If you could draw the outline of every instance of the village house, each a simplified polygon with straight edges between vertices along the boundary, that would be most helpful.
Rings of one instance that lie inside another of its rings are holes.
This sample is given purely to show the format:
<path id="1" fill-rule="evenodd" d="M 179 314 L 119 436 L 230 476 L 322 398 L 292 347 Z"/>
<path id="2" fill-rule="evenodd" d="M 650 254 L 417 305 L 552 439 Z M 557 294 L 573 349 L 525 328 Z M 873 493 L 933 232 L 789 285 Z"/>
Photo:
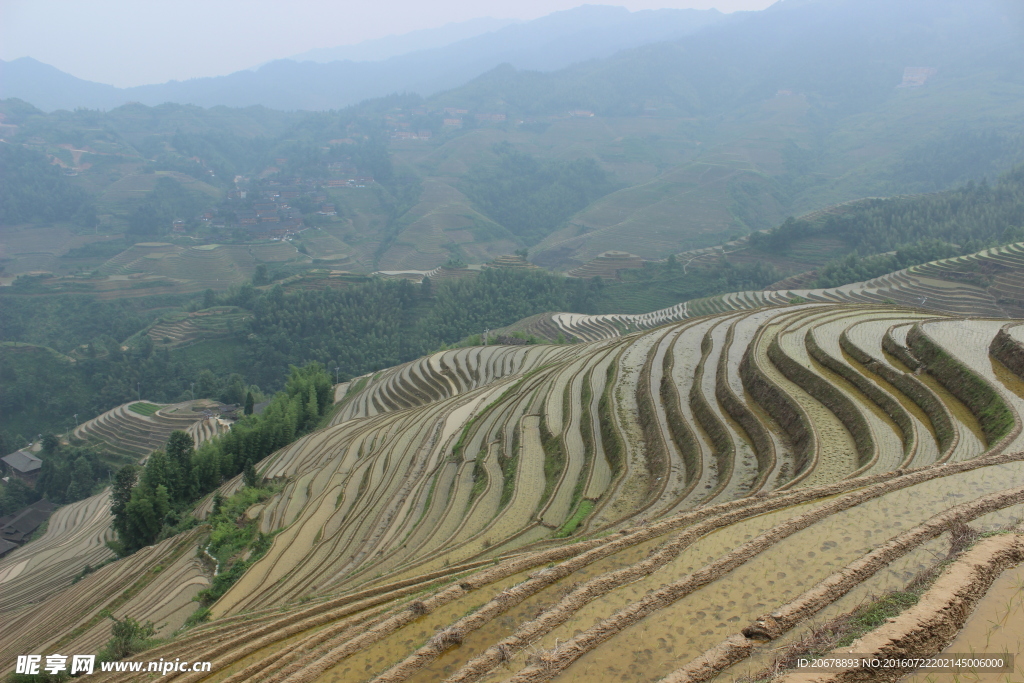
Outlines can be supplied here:
<path id="1" fill-rule="evenodd" d="M 28 540 L 32 535 L 49 517 L 56 507 L 53 503 L 43 499 L 30 505 L 11 517 L 0 519 L 0 540 L 16 546 L 21 544 Z M 7 552 L 14 549 L 9 547 Z"/>
<path id="2" fill-rule="evenodd" d="M 27 451 L 23 450 L 18 450 L 0 459 L 3 462 L 5 473 L 21 480 L 29 484 L 34 484 L 42 465 L 42 461 Z"/>

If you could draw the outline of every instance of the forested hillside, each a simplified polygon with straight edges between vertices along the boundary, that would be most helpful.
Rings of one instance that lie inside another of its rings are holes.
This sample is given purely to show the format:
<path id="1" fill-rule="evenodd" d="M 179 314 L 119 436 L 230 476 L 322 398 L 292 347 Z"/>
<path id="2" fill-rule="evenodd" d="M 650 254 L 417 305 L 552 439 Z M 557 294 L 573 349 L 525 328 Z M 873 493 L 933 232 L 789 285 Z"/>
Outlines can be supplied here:
<path id="1" fill-rule="evenodd" d="M 64 429 L 72 414 L 93 415 L 138 396 L 167 402 L 188 399 L 196 383 L 200 395 L 239 404 L 250 384 L 270 392 L 280 387 L 288 366 L 317 361 L 341 379 L 395 365 L 488 329 L 498 329 L 535 314 L 552 311 L 587 313 L 642 313 L 725 292 L 761 289 L 800 269 L 802 253 L 820 242 L 842 255 L 831 262 L 818 256 L 802 286 L 835 287 L 930 261 L 1024 239 L 1024 167 L 989 182 L 974 183 L 938 194 L 863 201 L 788 222 L 768 232 L 755 234 L 741 246 L 621 272 L 619 281 L 568 279 L 536 270 L 486 269 L 479 276 L 417 286 L 405 281 L 374 281 L 335 288 L 286 292 L 283 287 L 246 285 L 219 294 L 209 290 L 203 297 L 153 297 L 104 303 L 83 295 L 44 296 L 8 294 L 0 298 L 1 340 L 47 346 L 58 352 L 10 345 L 0 348 L 0 370 L 6 380 L 0 397 L 7 439 L 47 429 Z M 237 306 L 216 335 L 211 328 L 181 345 L 159 332 L 140 335 L 155 319 L 183 307 L 213 311 L 215 306 Z M 981 286 L 988 275 L 979 271 L 975 278 Z"/>
<path id="2" fill-rule="evenodd" d="M 0 225 L 30 222 L 30 221 L 47 222 L 74 220 L 85 227 L 93 227 L 95 208 L 91 206 L 90 196 L 85 190 L 76 186 L 40 152 L 20 146 L 0 144 L 0 177 L 3 181 L 0 185 Z"/>
<path id="3" fill-rule="evenodd" d="M 1024 159 L 1024 84 L 1020 77 L 1024 54 L 1000 3 L 914 2 L 814 0 L 731 17 L 694 33 L 546 73 L 499 68 L 457 88 L 431 96 L 393 95 L 334 111 L 284 113 L 256 107 L 242 109 L 128 105 L 106 112 L 82 110 L 45 113 L 14 99 L 0 104 L 8 145 L 32 147 L 61 169 L 47 176 L 88 195 L 81 212 L 40 205 L 21 217 L 33 223 L 13 233 L 4 224 L 4 277 L 42 270 L 76 278 L 60 287 L 77 291 L 134 289 L 112 271 L 91 282 L 83 277 L 104 263 L 74 251 L 93 241 L 170 241 L 182 246 L 253 243 L 301 231 L 302 255 L 288 267 L 295 272 L 323 263 L 356 272 L 433 269 L 454 258 L 475 265 L 528 246 L 535 264 L 570 271 L 608 250 L 628 251 L 649 260 L 713 245 L 781 224 L 786 218 L 859 198 L 934 191 L 996 175 Z M 150 261 L 122 265 L 144 271 L 165 292 L 187 292 L 197 273 Z M 212 270 L 215 276 L 190 291 L 241 284 L 238 274 Z M 278 219 L 247 215 L 268 200 L 282 211 Z"/>

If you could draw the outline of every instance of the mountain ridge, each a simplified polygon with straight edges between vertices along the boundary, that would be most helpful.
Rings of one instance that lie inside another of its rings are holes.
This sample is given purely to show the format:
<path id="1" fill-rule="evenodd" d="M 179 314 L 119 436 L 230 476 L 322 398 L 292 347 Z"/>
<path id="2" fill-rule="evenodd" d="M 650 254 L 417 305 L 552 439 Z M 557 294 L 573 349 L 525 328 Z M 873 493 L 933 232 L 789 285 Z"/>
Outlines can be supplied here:
<path id="1" fill-rule="evenodd" d="M 291 59 L 275 60 L 254 69 L 239 71 L 225 76 L 200 78 L 120 89 L 79 79 L 28 57 L 0 63 L 0 80 L 3 84 L 3 98 L 20 98 L 46 111 L 80 108 L 109 109 L 131 101 L 154 105 L 170 102 L 208 107 L 221 105 L 237 107 L 260 105 L 291 111 L 334 109 L 395 92 L 417 92 L 428 95 L 457 86 L 506 61 L 526 69 L 557 69 L 581 61 L 608 56 L 624 48 L 683 36 L 725 18 L 716 10 L 649 10 L 633 12 L 611 6 L 585 5 L 528 22 L 510 25 L 493 32 L 461 40 L 443 47 L 421 50 L 374 62 L 298 62 Z"/>

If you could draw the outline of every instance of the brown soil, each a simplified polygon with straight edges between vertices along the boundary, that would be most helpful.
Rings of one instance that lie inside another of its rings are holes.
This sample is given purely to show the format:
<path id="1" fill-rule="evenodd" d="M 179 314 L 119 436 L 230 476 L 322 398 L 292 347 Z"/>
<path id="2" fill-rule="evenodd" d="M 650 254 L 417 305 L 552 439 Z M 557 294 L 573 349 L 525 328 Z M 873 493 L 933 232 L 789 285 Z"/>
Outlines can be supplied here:
<path id="1" fill-rule="evenodd" d="M 962 627 L 976 604 L 1003 570 L 1024 561 L 1024 534 L 1008 534 L 984 539 L 949 568 L 922 597 L 918 603 L 887 623 L 844 648 L 829 654 L 839 656 L 847 653 L 871 654 L 881 659 L 930 657 L 940 652 Z M 856 681 L 894 681 L 910 672 L 912 668 L 884 670 L 855 668 L 841 671 L 806 674 L 791 673 L 780 680 L 785 683 L 812 681 L 816 683 Z"/>
<path id="2" fill-rule="evenodd" d="M 777 639 L 801 622 L 835 601 L 893 561 L 926 541 L 947 531 L 968 538 L 962 530 L 966 522 L 998 509 L 1024 502 L 1024 486 L 1012 490 L 995 493 L 950 509 L 903 533 L 830 576 L 792 601 L 759 618 L 740 632 L 728 638 L 693 661 L 666 677 L 663 683 L 682 683 L 708 680 L 736 662 L 749 656 L 757 643 Z M 958 552 L 957 541 L 959 537 L 952 539 L 951 554 Z"/>

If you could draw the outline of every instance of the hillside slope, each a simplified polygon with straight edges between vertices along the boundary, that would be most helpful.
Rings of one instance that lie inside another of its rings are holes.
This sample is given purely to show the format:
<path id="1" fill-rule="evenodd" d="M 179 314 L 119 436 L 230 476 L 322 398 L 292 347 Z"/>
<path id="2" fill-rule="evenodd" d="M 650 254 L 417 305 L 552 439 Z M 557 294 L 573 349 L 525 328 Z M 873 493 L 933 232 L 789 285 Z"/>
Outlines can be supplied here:
<path id="1" fill-rule="evenodd" d="M 915 573 L 935 565 L 951 519 L 974 520 L 988 530 L 1024 510 L 1021 421 L 1024 344 L 1021 326 L 998 319 L 955 320 L 929 311 L 886 306 L 811 302 L 699 317 L 634 334 L 571 346 L 476 347 L 442 352 L 350 384 L 330 427 L 296 441 L 259 464 L 260 475 L 284 484 L 279 493 L 250 511 L 264 532 L 277 532 L 269 549 L 212 607 L 213 622 L 147 653 L 149 657 L 211 659 L 219 680 L 346 680 L 568 680 L 586 670 L 608 680 L 630 671 L 639 680 L 656 680 L 731 638 L 741 655 L 717 660 L 717 671 L 769 647 L 731 635 L 779 606 L 794 613 L 767 636 L 781 639 L 814 614 L 838 614 L 872 593 L 900 587 Z M 117 576 L 109 572 L 87 584 L 100 593 Z M 33 628 L 64 629 L 43 612 Z M 4 636 L 4 661 L 20 645 Z M 242 486 L 236 479 L 220 489 L 226 496 Z M 841 583 L 824 594 L 817 581 Z M 65 588 L 66 603 L 84 588 Z M 103 600 L 77 617 L 87 621 Z"/>

